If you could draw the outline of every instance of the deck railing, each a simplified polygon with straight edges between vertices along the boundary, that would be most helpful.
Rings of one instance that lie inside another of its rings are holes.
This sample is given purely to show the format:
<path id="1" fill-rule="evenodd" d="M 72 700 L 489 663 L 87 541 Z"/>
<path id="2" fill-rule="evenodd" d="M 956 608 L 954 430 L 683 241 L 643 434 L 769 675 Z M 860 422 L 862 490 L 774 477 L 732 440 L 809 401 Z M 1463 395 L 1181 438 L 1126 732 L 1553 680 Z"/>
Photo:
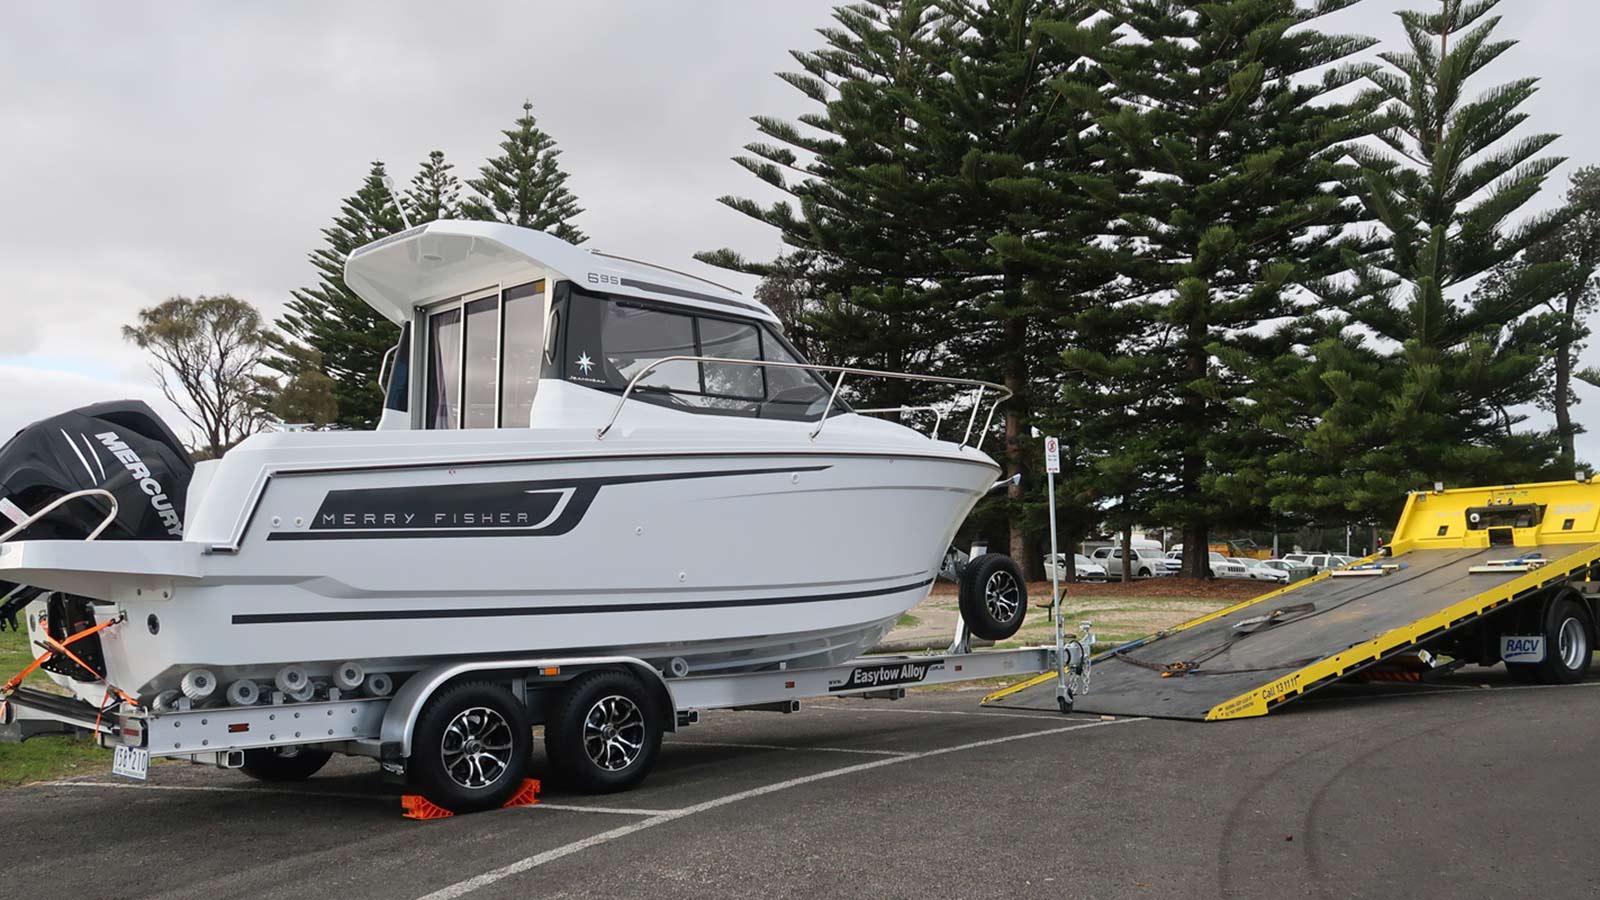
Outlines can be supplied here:
<path id="1" fill-rule="evenodd" d="M 955 385 L 971 389 L 971 407 L 966 428 L 960 444 L 964 447 L 972 443 L 978 414 L 985 404 L 985 396 L 992 391 L 995 395 L 981 428 L 977 430 L 975 448 L 980 449 L 999 405 L 1012 396 L 1012 391 L 1001 385 L 974 379 L 964 379 L 805 363 L 682 355 L 665 357 L 650 362 L 631 377 L 606 424 L 598 429 L 596 438 L 603 439 L 615 424 L 627 401 L 648 374 L 662 366 L 674 362 L 798 369 L 819 373 L 837 374 L 827 404 L 821 411 L 809 438 L 814 441 L 821 432 L 836 405 L 846 379 L 855 376 Z M 864 412 L 886 412 L 901 409 L 897 407 L 892 409 L 868 410 Z M 904 409 L 929 409 L 933 407 L 904 407 Z"/>

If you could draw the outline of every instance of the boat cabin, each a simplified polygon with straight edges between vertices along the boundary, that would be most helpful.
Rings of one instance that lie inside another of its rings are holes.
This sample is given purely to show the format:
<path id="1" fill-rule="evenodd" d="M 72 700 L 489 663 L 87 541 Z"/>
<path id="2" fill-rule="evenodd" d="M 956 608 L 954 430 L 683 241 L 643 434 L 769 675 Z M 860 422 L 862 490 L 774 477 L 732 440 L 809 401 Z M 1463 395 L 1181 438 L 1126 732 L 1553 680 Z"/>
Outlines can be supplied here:
<path id="1" fill-rule="evenodd" d="M 402 327 L 402 338 L 386 357 L 380 378 L 387 398 L 379 429 L 524 428 L 540 424 L 536 402 L 541 384 L 556 381 L 621 395 L 634 377 L 666 357 L 689 356 L 758 361 L 803 362 L 769 309 L 731 289 L 681 272 L 577 247 L 545 233 L 498 223 L 441 220 L 430 222 L 364 246 L 350 255 L 344 272 L 347 285 L 379 313 Z M 831 386 L 808 369 L 675 360 L 648 370 L 629 396 L 634 399 L 700 413 L 799 420 L 815 418 L 827 403 Z"/>

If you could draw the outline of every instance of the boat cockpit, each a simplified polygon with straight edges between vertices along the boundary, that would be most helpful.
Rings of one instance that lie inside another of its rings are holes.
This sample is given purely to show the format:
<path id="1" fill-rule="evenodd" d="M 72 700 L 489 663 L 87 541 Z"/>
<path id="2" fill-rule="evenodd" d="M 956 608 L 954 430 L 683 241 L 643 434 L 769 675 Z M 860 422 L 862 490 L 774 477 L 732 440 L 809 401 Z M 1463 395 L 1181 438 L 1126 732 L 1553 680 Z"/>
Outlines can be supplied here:
<path id="1" fill-rule="evenodd" d="M 534 403 L 542 379 L 565 382 L 685 411 L 768 419 L 813 420 L 828 407 L 834 386 L 806 366 L 770 311 L 727 288 L 676 272 L 576 248 L 544 234 L 492 223 L 440 221 L 424 225 L 351 255 L 346 278 L 370 304 L 403 327 L 400 341 L 386 358 L 381 377 L 386 400 L 379 429 L 525 428 L 535 424 Z M 414 286 L 405 286 L 399 270 L 412 269 Z M 433 277 L 415 278 L 418 269 Z"/>

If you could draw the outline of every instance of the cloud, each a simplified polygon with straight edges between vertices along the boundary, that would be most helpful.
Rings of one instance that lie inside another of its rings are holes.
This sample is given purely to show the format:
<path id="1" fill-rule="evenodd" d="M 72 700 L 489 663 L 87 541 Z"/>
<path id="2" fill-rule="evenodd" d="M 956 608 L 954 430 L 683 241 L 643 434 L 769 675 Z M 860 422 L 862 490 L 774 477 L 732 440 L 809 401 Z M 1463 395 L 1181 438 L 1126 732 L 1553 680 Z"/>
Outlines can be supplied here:
<path id="1" fill-rule="evenodd" d="M 165 400 L 151 379 L 144 382 L 100 378 L 74 373 L 8 365 L 0 365 L 0 421 L 0 441 L 8 439 L 19 430 L 36 421 L 75 407 L 111 400 L 132 399 L 146 401 L 180 437 L 188 436 L 190 429 L 180 412 Z"/>

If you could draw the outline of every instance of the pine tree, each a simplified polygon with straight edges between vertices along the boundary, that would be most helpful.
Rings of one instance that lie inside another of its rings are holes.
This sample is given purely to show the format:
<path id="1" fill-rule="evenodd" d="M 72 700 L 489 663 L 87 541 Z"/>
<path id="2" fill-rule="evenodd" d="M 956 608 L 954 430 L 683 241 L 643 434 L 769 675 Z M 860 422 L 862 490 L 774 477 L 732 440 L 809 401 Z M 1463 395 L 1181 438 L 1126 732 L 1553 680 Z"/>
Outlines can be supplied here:
<path id="1" fill-rule="evenodd" d="M 1516 298 L 1505 296 L 1521 289 L 1541 271 L 1551 272 L 1552 277 L 1559 278 L 1558 290 L 1546 300 L 1548 310 L 1524 325 L 1529 332 L 1542 323 L 1549 333 L 1530 335 L 1524 344 L 1533 348 L 1548 346 L 1552 351 L 1545 359 L 1538 376 L 1539 406 L 1553 413 L 1560 450 L 1554 474 L 1569 478 L 1578 468 L 1574 439 L 1586 430 L 1573 420 L 1571 407 L 1578 402 L 1572 382 L 1587 376 L 1575 367 L 1590 331 L 1586 322 L 1600 304 L 1600 184 L 1600 167 L 1583 167 L 1571 176 L 1563 215 L 1566 220 L 1562 227 L 1518 258 L 1491 271 L 1481 292 L 1506 306 L 1516 302 Z"/>
<path id="2" fill-rule="evenodd" d="M 915 108 L 935 81 L 941 63 L 937 40 L 944 19 L 930 0 L 873 0 L 833 11 L 837 27 L 820 29 L 825 48 L 791 53 L 802 70 L 778 75 L 820 107 L 795 123 L 764 116 L 753 118 L 765 141 L 748 144 L 734 161 L 766 184 L 794 198 L 767 204 L 734 196 L 721 196 L 720 202 L 777 230 L 787 250 L 772 262 L 752 261 L 729 249 L 696 254 L 702 261 L 780 282 L 800 270 L 815 299 L 798 321 L 821 362 L 926 374 L 940 373 L 948 355 L 945 347 L 956 326 L 937 279 L 946 269 L 939 252 L 948 236 L 944 215 L 929 188 L 932 152 L 919 142 Z M 851 383 L 851 396 L 867 407 L 897 406 L 930 399 L 917 385 L 859 378 Z"/>
<path id="3" fill-rule="evenodd" d="M 308 349 L 320 354 L 322 373 L 333 380 L 339 428 L 374 429 L 383 407 L 377 377 L 383 355 L 398 341 L 398 328 L 375 312 L 346 286 L 342 275 L 347 254 L 362 245 L 403 230 L 403 221 L 384 183 L 387 174 L 383 162 L 375 161 L 357 192 L 344 200 L 331 225 L 322 231 L 326 243 L 308 255 L 319 276 L 318 285 L 294 291 L 285 311 L 274 324 L 280 333 L 272 338 L 279 352 L 265 364 L 293 380 L 304 367 Z M 299 344 L 301 352 L 292 351 L 290 344 Z"/>
<path id="4" fill-rule="evenodd" d="M 1370 102 L 1338 93 L 1361 79 L 1364 68 L 1339 63 L 1372 44 L 1368 38 L 1324 34 L 1309 26 L 1357 0 L 1324 0 L 1307 9 L 1289 0 L 1235 0 L 1223 4 L 1182 0 L 1106 0 L 1102 16 L 1084 23 L 1046 26 L 1052 35 L 1094 61 L 1110 84 L 1104 91 L 1069 85 L 1066 99 L 1092 112 L 1108 143 L 1103 173 L 1139 172 L 1143 180 L 1131 189 L 1111 185 L 1103 174 L 1081 176 L 1076 182 L 1117 217 L 1104 243 L 1107 264 L 1117 267 L 1122 279 L 1102 305 L 1077 319 L 1084 340 L 1062 358 L 1092 386 L 1075 399 L 1102 402 L 1084 412 L 1125 419 L 1131 431 L 1095 431 L 1103 454 L 1120 453 L 1119 467 L 1138 472 L 1149 486 L 1151 516 L 1182 525 L 1186 575 L 1205 576 L 1209 537 L 1214 527 L 1261 520 L 1266 509 L 1265 462 L 1273 444 L 1250 395 L 1276 363 L 1296 350 L 1293 330 L 1276 327 L 1314 309 L 1330 278 L 1344 268 L 1342 228 L 1358 215 L 1336 185 L 1346 173 L 1338 160 L 1347 143 L 1367 133 Z"/>
<path id="5" fill-rule="evenodd" d="M 1471 97 L 1468 82 L 1515 43 L 1490 39 L 1500 17 L 1488 15 L 1500 0 L 1441 0 L 1433 13 L 1399 12 L 1410 50 L 1380 54 L 1387 67 L 1368 75 L 1387 103 L 1380 147 L 1355 148 L 1361 178 L 1350 181 L 1371 217 L 1382 227 L 1382 248 L 1362 264 L 1352 285 L 1338 301 L 1349 317 L 1328 327 L 1308 363 L 1326 390 L 1305 400 L 1313 409 L 1331 398 L 1335 414 L 1307 428 L 1300 446 L 1285 454 L 1284 500 L 1356 520 L 1387 521 L 1396 513 L 1405 492 L 1441 482 L 1458 485 L 1532 480 L 1546 474 L 1556 448 L 1547 434 L 1516 430 L 1524 418 L 1515 408 L 1537 400 L 1550 330 L 1530 317 L 1561 290 L 1560 264 L 1531 263 L 1510 274 L 1510 282 L 1475 284 L 1479 278 L 1556 234 L 1567 214 L 1557 210 L 1514 223 L 1510 219 L 1535 197 L 1560 158 L 1538 156 L 1557 136 L 1542 134 L 1507 140 L 1529 116 L 1518 108 L 1536 91 L 1536 78 L 1520 78 Z M 1292 469 L 1309 465 L 1325 474 L 1314 479 Z"/>
<path id="6" fill-rule="evenodd" d="M 452 173 L 453 165 L 445 160 L 443 151 L 433 150 L 413 178 L 405 197 L 409 215 L 414 223 L 461 217 L 461 206 L 459 197 L 461 186 L 459 179 Z"/>
<path id="7" fill-rule="evenodd" d="M 1096 172 L 1104 151 L 1087 110 L 1061 100 L 1064 90 L 1102 90 L 1105 79 L 1068 44 L 1049 38 L 1044 30 L 1057 20 L 1069 26 L 1091 17 L 1094 5 L 1033 0 L 948 0 L 941 7 L 949 15 L 948 77 L 939 79 L 923 118 L 924 129 L 947 165 L 934 182 L 955 222 L 942 254 L 952 271 L 944 280 L 965 326 L 951 343 L 970 374 L 1004 383 L 1015 395 L 1002 409 L 1003 454 L 1007 475 L 1023 475 L 1023 482 L 1009 489 L 1009 553 L 1035 573 L 1040 555 L 1034 537 L 1048 531 L 1044 478 L 1036 478 L 1042 447 L 1031 435 L 1034 425 L 1049 424 L 1072 439 L 1082 422 L 1058 405 L 1065 375 L 1058 353 L 1077 338 L 1067 323 L 1093 304 L 1094 295 L 1114 274 L 1087 245 L 1106 229 L 1110 214 L 1079 189 L 1076 180 Z M 1103 174 L 1105 184 L 1126 189 L 1134 184 L 1131 171 Z M 1063 472 L 1062 484 L 1073 484 L 1078 473 Z"/>
<path id="8" fill-rule="evenodd" d="M 464 218 L 498 221 L 546 232 L 573 243 L 581 243 L 587 237 L 569 221 L 582 212 L 575 197 L 566 186 L 568 175 L 559 165 L 560 152 L 552 138 L 538 127 L 530 102 L 524 101 L 522 114 L 511 129 L 503 131 L 505 139 L 499 145 L 502 154 L 489 160 L 480 168 L 480 177 L 466 182 L 475 194 L 461 204 Z"/>
<path id="9" fill-rule="evenodd" d="M 803 261 L 807 283 L 822 300 L 802 317 L 809 336 L 843 362 L 866 367 L 1002 380 L 1015 394 L 1002 415 L 1004 443 L 985 447 L 1006 460 L 1007 475 L 1030 472 L 1039 449 L 1028 434 L 1035 408 L 1054 402 L 1053 368 L 1029 363 L 1061 347 L 1060 312 L 1079 295 L 1080 247 L 1099 228 L 1084 228 L 1082 195 L 1070 181 L 1094 159 L 1080 143 L 1088 118 L 1059 100 L 1054 81 L 1069 77 L 1078 58 L 1037 31 L 1045 17 L 1061 14 L 1062 4 L 1031 0 L 915 2 L 879 0 L 836 9 L 824 50 L 793 54 L 804 71 L 781 76 L 821 106 L 796 124 L 758 117 L 755 122 L 771 142 L 751 144 L 737 163 L 797 200 L 766 205 L 730 196 L 722 202 L 777 229 L 789 251 L 773 263 L 753 263 L 727 250 L 701 255 L 702 260 L 775 279 Z M 1043 484 L 1030 479 L 1011 491 L 1002 509 L 1013 555 L 1036 570 L 1038 557 L 1030 537 L 1045 528 Z M 899 382 L 862 382 L 857 396 L 871 406 L 927 403 L 942 396 L 926 386 Z M 997 510 L 987 509 L 975 516 L 980 525 Z"/>

